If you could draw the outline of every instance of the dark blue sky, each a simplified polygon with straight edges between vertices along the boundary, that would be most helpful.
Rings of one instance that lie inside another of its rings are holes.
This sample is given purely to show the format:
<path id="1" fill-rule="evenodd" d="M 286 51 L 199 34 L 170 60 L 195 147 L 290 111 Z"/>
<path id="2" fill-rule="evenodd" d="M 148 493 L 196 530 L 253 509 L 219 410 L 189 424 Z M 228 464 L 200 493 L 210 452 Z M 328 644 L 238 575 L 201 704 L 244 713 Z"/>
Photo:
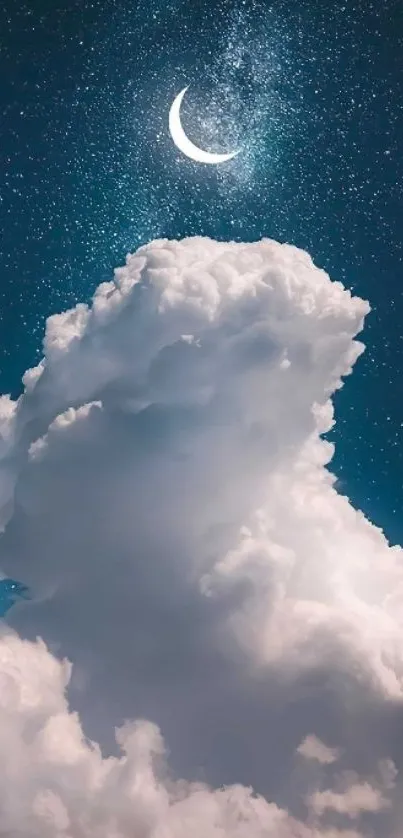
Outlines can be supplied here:
<path id="1" fill-rule="evenodd" d="M 96 286 L 124 261 L 126 252 L 156 236 L 179 237 L 196 234 L 249 241 L 267 236 L 305 248 L 330 275 L 370 301 L 373 308 L 363 337 L 368 349 L 336 400 L 336 458 L 332 467 L 339 476 L 341 489 L 396 541 L 403 543 L 402 375 L 403 367 L 402 227 L 403 203 L 403 3 L 399 0 L 379 2 L 224 2 L 84 0 L 33 0 L 23 3 L 6 1 L 0 11 L 0 88 L 1 337 L 0 391 L 18 394 L 22 372 L 39 361 L 45 317 L 90 297 Z M 218 151 L 242 142 L 245 152 L 227 169 L 199 166 L 179 157 L 167 133 L 168 108 L 175 94 L 186 84 L 191 84 L 182 116 L 191 137 Z"/>

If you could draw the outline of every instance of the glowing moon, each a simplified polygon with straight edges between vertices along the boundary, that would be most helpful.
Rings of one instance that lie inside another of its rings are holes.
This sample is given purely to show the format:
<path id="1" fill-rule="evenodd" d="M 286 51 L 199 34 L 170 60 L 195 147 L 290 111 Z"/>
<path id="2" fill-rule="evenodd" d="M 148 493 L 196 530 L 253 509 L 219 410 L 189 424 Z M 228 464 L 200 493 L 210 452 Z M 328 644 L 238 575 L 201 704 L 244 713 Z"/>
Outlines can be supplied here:
<path id="1" fill-rule="evenodd" d="M 188 157 L 200 163 L 213 164 L 223 163 L 233 158 L 239 154 L 240 149 L 232 152 L 220 154 L 207 152 L 197 146 L 191 142 L 185 133 L 182 126 L 180 116 L 180 109 L 183 98 L 189 86 L 186 86 L 175 98 L 170 109 L 169 116 L 169 130 L 174 143 L 180 151 Z"/>

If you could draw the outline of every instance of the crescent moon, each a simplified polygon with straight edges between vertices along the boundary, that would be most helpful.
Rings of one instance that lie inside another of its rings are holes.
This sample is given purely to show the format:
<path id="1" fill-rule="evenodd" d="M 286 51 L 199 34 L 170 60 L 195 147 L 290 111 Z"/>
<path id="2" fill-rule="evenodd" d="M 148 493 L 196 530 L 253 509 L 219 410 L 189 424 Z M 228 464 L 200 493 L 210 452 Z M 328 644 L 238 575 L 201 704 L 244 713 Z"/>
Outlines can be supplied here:
<path id="1" fill-rule="evenodd" d="M 180 110 L 183 98 L 189 86 L 188 84 L 175 98 L 171 106 L 169 114 L 169 130 L 174 143 L 181 152 L 191 159 L 200 163 L 213 164 L 223 163 L 233 158 L 239 154 L 240 149 L 232 152 L 220 154 L 207 152 L 197 146 L 190 141 L 182 127 L 180 115 Z"/>

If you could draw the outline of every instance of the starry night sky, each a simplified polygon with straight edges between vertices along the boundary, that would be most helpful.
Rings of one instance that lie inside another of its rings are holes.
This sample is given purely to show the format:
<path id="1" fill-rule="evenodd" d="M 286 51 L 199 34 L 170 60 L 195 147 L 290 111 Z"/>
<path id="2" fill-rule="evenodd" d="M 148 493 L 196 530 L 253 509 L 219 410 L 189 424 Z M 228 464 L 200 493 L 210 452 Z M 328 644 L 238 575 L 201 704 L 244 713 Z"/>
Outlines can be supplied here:
<path id="1" fill-rule="evenodd" d="M 93 0 L 35 0 L 20 2 L 5 0 L 0 11 L 0 205 L 2 238 L 0 247 L 1 391 L 19 395 L 22 372 L 39 361 L 45 317 L 90 298 L 96 286 L 124 261 L 126 253 L 153 238 L 195 235 L 249 241 L 265 236 L 307 248 L 315 262 L 373 305 L 365 330 L 366 352 L 336 399 L 336 428 L 330 436 L 338 445 L 332 468 L 340 478 L 340 489 L 394 540 L 403 543 L 402 375 L 403 371 L 403 245 L 401 221 L 403 206 L 403 1 L 324 2 L 193 0 Z M 168 110 L 175 94 L 190 84 L 182 110 L 184 127 L 194 141 L 216 152 L 242 145 L 244 153 L 224 167 L 205 167 L 181 157 L 168 136 Z"/>

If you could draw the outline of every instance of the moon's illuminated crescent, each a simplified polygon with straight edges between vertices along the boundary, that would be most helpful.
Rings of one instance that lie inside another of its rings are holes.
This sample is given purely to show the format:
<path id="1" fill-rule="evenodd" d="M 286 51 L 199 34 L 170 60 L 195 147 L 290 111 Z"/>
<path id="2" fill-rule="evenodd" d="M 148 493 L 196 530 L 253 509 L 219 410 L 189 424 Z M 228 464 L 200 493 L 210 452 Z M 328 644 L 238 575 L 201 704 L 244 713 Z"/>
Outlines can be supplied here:
<path id="1" fill-rule="evenodd" d="M 201 149 L 190 141 L 183 130 L 180 117 L 180 109 L 183 98 L 189 86 L 186 86 L 175 98 L 170 109 L 169 116 L 169 129 L 174 143 L 186 156 L 200 163 L 213 164 L 223 163 L 233 158 L 240 153 L 240 149 L 229 153 L 211 153 Z"/>

